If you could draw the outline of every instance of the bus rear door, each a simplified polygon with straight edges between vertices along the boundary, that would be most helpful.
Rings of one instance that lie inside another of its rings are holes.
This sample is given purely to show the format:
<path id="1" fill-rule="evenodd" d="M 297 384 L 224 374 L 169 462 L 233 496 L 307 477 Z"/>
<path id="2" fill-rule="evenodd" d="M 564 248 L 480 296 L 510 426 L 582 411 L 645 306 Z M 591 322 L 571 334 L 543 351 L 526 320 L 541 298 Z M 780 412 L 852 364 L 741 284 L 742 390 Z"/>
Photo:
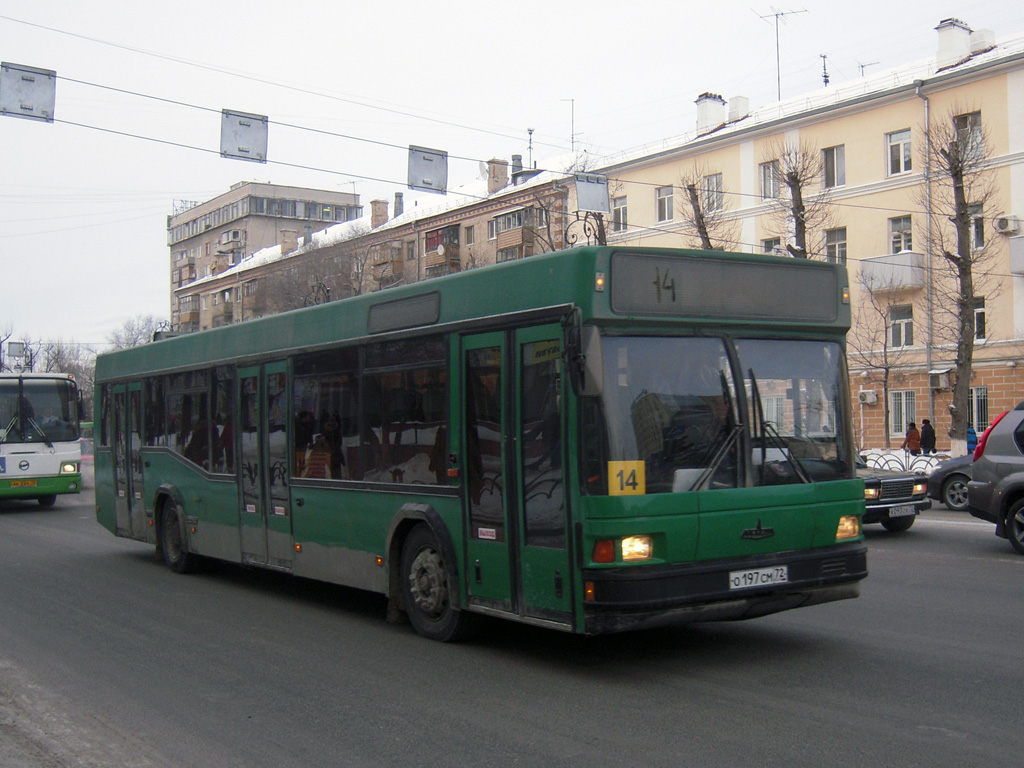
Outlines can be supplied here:
<path id="1" fill-rule="evenodd" d="M 561 328 L 557 324 L 473 336 L 463 339 L 463 433 L 467 523 L 467 571 L 469 600 L 472 605 L 516 614 L 525 618 L 571 624 L 572 589 L 563 454 Z"/>
<path id="2" fill-rule="evenodd" d="M 115 508 L 117 535 L 144 540 L 147 535 L 142 458 L 140 452 L 142 437 L 141 383 L 137 383 L 113 386 L 114 422 L 114 439 L 113 443 L 114 459 Z"/>

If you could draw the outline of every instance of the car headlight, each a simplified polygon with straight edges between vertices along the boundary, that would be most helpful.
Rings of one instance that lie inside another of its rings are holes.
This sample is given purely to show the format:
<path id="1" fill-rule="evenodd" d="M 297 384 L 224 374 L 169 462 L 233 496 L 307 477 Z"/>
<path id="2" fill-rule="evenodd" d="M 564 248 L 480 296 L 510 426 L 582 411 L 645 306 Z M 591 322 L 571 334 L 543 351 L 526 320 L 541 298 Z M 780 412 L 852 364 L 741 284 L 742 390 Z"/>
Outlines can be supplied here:
<path id="1" fill-rule="evenodd" d="M 865 487 L 865 499 L 868 501 L 877 500 L 880 496 L 880 487 Z"/>
<path id="2" fill-rule="evenodd" d="M 913 493 L 914 495 L 925 494 L 927 491 L 927 482 L 923 481 L 914 483 Z"/>

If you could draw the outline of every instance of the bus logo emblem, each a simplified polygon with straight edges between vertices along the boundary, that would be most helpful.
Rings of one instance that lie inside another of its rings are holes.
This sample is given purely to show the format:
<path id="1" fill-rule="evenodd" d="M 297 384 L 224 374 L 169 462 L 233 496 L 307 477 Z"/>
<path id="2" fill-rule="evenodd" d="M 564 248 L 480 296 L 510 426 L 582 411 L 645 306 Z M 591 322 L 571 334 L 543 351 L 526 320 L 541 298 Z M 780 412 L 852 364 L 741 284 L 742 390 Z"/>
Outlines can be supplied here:
<path id="1" fill-rule="evenodd" d="M 23 460 L 19 462 L 19 469 L 22 471 L 28 471 L 31 466 L 27 460 Z"/>
<path id="2" fill-rule="evenodd" d="M 773 537 L 775 533 L 773 528 L 766 528 L 762 527 L 761 519 L 758 519 L 757 526 L 756 528 L 748 529 L 744 530 L 741 535 L 741 538 L 745 540 L 761 540 Z"/>

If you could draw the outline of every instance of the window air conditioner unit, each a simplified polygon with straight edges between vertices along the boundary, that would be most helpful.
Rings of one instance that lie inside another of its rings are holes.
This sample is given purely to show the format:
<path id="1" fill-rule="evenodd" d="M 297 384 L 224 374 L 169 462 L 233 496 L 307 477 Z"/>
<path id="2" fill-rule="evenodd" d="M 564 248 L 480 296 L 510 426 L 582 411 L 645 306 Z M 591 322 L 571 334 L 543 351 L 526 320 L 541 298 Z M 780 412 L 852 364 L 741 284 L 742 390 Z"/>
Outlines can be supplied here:
<path id="1" fill-rule="evenodd" d="M 1018 232 L 1020 225 L 1019 219 L 1013 216 L 1001 215 L 994 218 L 994 228 L 999 233 L 1007 235 L 1015 234 Z"/>
<path id="2" fill-rule="evenodd" d="M 929 374 L 930 389 L 935 390 L 945 390 L 949 389 L 949 372 L 933 372 Z"/>
<path id="3" fill-rule="evenodd" d="M 877 403 L 877 395 L 875 391 L 871 390 L 863 390 L 858 393 L 858 401 L 862 404 L 872 405 Z"/>

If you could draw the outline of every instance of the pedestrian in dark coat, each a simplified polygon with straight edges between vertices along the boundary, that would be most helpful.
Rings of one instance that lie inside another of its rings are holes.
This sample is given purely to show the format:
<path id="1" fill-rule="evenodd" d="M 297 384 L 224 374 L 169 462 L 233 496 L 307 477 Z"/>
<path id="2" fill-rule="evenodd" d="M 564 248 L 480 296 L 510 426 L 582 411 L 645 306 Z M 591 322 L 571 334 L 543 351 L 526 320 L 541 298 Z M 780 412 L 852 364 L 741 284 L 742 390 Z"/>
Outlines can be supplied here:
<path id="1" fill-rule="evenodd" d="M 936 437 L 934 429 L 929 419 L 925 418 L 922 422 L 920 433 L 920 442 L 922 453 L 926 455 L 935 453 L 935 449 Z"/>

